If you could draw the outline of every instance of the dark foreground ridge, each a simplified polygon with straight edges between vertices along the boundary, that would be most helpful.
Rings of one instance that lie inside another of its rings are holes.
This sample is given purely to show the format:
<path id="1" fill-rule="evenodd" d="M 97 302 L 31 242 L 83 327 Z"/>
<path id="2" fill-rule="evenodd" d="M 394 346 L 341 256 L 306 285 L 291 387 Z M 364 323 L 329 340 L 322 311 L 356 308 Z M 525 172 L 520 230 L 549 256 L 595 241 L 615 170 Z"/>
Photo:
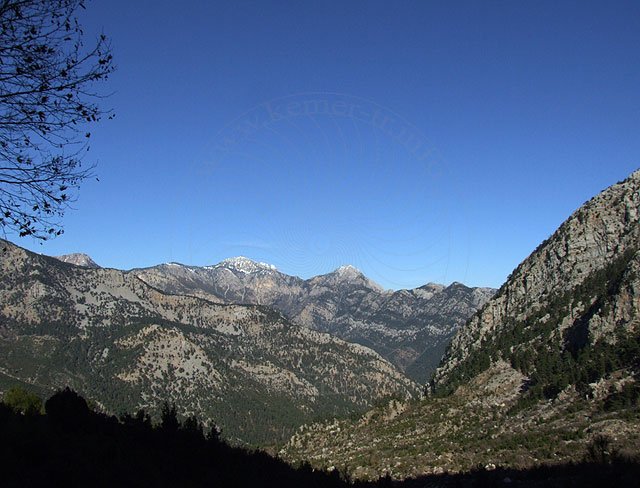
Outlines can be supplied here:
<path id="1" fill-rule="evenodd" d="M 165 405 L 160 423 L 153 426 L 149 416 L 142 411 L 133 416 L 124 414 L 120 419 L 91 411 L 84 399 L 68 388 L 55 394 L 46 402 L 43 415 L 31 405 L 0 403 L 0 458 L 2 465 L 2 486 L 10 487 L 51 486 L 161 486 L 272 487 L 401 487 L 568 486 L 634 486 L 640 476 L 640 462 L 621 457 L 607 451 L 607 441 L 591 446 L 584 463 L 556 466 L 542 466 L 527 470 L 481 469 L 466 473 L 432 475 L 415 479 L 395 481 L 388 477 L 374 482 L 353 482 L 336 471 L 329 472 L 312 469 L 309 465 L 294 467 L 261 451 L 251 451 L 230 446 L 220 439 L 216 429 L 205 430 L 200 422 L 192 416 L 180 423 L 174 408 Z"/>

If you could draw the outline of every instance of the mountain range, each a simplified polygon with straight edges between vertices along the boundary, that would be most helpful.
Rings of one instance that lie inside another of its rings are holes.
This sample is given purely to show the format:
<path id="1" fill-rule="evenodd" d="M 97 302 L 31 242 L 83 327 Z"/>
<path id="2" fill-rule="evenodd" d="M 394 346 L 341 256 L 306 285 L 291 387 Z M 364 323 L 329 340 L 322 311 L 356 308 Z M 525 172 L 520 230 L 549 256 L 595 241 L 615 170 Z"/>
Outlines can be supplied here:
<path id="1" fill-rule="evenodd" d="M 395 291 L 383 289 L 353 266 L 345 265 L 332 272 L 305 280 L 279 272 L 273 265 L 255 262 L 243 256 L 225 260 L 213 266 L 198 267 L 172 263 L 130 271 L 136 276 L 152 286 L 168 293 L 198 296 L 227 303 L 239 303 L 269 306 L 280 312 L 293 322 L 317 331 L 329 333 L 333 336 L 369 347 L 383 356 L 414 380 L 423 384 L 434 370 L 457 328 L 461 325 L 492 296 L 495 290 L 490 288 L 471 288 L 459 283 L 454 283 L 448 286 L 430 283 L 416 289 Z"/>
<path id="2" fill-rule="evenodd" d="M 89 257 L 77 255 L 54 258 L 38 255 L 2 240 L 0 275 L 0 389 L 17 382 L 44 391 L 67 384 L 83 392 L 103 411 L 158 409 L 163 401 L 174 402 L 186 414 L 218 422 L 235 441 L 265 445 L 289 438 L 279 454 L 284 460 L 342 472 L 354 478 L 403 477 L 501 467 L 518 469 L 586 460 L 624 464 L 640 451 L 640 174 L 639 170 L 585 203 L 512 272 L 500 290 L 429 284 L 413 290 L 385 291 L 350 265 L 307 280 L 280 273 L 274 266 L 240 257 L 202 268 L 174 263 L 126 271 L 99 268 Z M 399 371 L 421 378 L 432 371 L 420 399 L 417 384 Z"/>
<path id="3" fill-rule="evenodd" d="M 339 420 L 302 427 L 280 453 L 291 461 L 306 460 L 319 467 L 337 467 L 357 478 L 376 478 L 387 473 L 397 478 L 449 471 L 467 471 L 477 467 L 522 467 L 586 460 L 608 462 L 632 459 L 640 450 L 640 171 L 607 189 L 580 207 L 558 230 L 517 267 L 493 297 L 458 330 L 427 387 L 429 397 L 413 402 L 393 401 L 356 419 Z"/>
<path id="4" fill-rule="evenodd" d="M 66 263 L 57 259 L 33 253 L 2 240 L 0 249 L 0 390 L 17 383 L 38 391 L 44 396 L 67 385 L 83 393 L 101 409 L 113 413 L 143 409 L 156 414 L 164 402 L 175 403 L 182 413 L 217 423 L 229 439 L 252 444 L 272 443 L 287 437 L 295 427 L 316 418 L 344 415 L 364 410 L 387 397 L 408 398 L 419 392 L 418 386 L 372 350 L 293 323 L 274 310 L 264 306 L 221 304 L 199 297 L 164 293 L 144 282 L 133 273 Z"/>
<path id="5" fill-rule="evenodd" d="M 306 280 L 281 273 L 274 266 L 242 257 L 227 259 L 216 265 L 200 267 L 171 263 L 127 271 L 99 267 L 87 254 L 75 253 L 52 258 L 31 253 L 4 240 L 0 273 L 0 349 L 5 353 L 0 365 L 0 386 L 20 382 L 45 394 L 67 384 L 79 390 L 106 411 L 115 412 L 141 408 L 157 413 L 163 401 L 173 401 L 186 413 L 219 423 L 230 439 L 261 445 L 286 438 L 296 427 L 315 418 L 351 414 L 390 397 L 407 398 L 418 394 L 421 387 L 402 373 L 423 383 L 440 359 L 455 330 L 496 291 L 488 288 L 469 288 L 456 282 L 448 286 L 429 284 L 414 290 L 386 291 L 352 266 L 342 266 L 333 272 Z"/>

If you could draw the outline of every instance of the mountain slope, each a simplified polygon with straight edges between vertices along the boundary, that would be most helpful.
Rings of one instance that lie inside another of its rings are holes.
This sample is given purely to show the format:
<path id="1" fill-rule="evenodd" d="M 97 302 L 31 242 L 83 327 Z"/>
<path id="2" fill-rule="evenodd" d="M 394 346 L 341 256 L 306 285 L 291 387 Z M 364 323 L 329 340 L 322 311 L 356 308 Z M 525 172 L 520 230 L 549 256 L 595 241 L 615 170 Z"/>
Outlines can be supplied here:
<path id="1" fill-rule="evenodd" d="M 628 179 L 609 188 L 582 206 L 546 241 L 518 266 L 491 301 L 461 329 L 452 342 L 433 379 L 433 387 L 452 389 L 457 384 L 485 369 L 491 361 L 503 358 L 508 359 L 514 367 L 534 377 L 538 390 L 547 388 L 549 394 L 573 381 L 594 380 L 600 372 L 593 371 L 590 378 L 561 378 L 563 373 L 586 365 L 616 343 L 631 340 L 637 335 L 640 304 L 638 273 L 640 242 L 640 172 L 635 172 Z M 594 359 L 586 356 L 593 352 Z"/>
<path id="2" fill-rule="evenodd" d="M 526 467 L 541 462 L 555 463 L 579 460 L 601 435 L 612 441 L 604 456 L 612 456 L 617 452 L 640 453 L 640 232 L 640 172 L 635 172 L 626 180 L 609 188 L 582 206 L 546 241 L 518 266 L 494 297 L 457 332 L 431 382 L 431 396 L 419 402 L 397 403 L 371 411 L 360 419 L 308 426 L 294 436 L 281 454 L 291 460 L 309 459 L 315 465 L 347 464 L 354 476 L 373 477 L 388 471 L 400 476 L 495 465 Z"/>
<path id="3" fill-rule="evenodd" d="M 470 288 L 458 283 L 448 286 L 429 284 L 414 290 L 386 291 L 352 266 L 342 266 L 333 272 L 306 280 L 279 272 L 273 266 L 240 257 L 226 260 L 214 266 L 196 267 L 171 263 L 149 268 L 132 270 L 131 272 L 153 286 L 170 293 L 188 294 L 231 303 L 264 304 L 277 309 L 292 321 L 317 331 L 326 332 L 350 342 L 362 344 L 375 350 L 415 380 L 424 382 L 437 365 L 448 343 L 459 326 L 490 298 L 495 290 L 488 288 Z"/>
<path id="4" fill-rule="evenodd" d="M 175 402 L 183 412 L 219 423 L 228 437 L 255 443 L 272 442 L 287 435 L 295 426 L 319 416 L 342 415 L 365 408 L 387 396 L 407 397 L 416 392 L 416 386 L 373 351 L 291 323 L 267 307 L 218 304 L 196 297 L 166 294 L 150 286 L 132 274 L 116 270 L 84 268 L 32 253 L 2 240 L 0 253 L 0 387 L 19 382 L 49 391 L 69 384 L 111 412 L 141 408 L 157 411 L 162 401 Z"/>

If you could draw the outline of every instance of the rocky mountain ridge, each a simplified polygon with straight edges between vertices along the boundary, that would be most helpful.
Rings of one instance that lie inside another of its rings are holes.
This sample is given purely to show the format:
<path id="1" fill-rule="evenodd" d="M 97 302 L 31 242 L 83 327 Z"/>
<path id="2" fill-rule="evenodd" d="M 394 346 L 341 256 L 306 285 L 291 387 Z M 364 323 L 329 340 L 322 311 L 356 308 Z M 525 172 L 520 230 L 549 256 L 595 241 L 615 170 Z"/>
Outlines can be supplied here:
<path id="1" fill-rule="evenodd" d="M 362 344 L 375 350 L 416 381 L 424 382 L 437 365 L 448 343 L 458 327 L 492 296 L 495 290 L 488 288 L 470 288 L 456 282 L 448 286 L 431 284 L 411 290 L 392 291 L 383 289 L 353 266 L 345 265 L 332 272 L 305 280 L 279 272 L 274 266 L 255 262 L 242 257 L 223 261 L 216 265 L 203 267 L 169 264 L 134 270 L 130 272 L 153 286 L 166 292 L 193 295 L 228 303 L 241 303 L 267 305 L 276 309 L 292 321 L 317 331 L 326 332 L 350 342 Z"/>
<path id="2" fill-rule="evenodd" d="M 610 187 L 584 204 L 560 226 L 558 230 L 517 267 L 493 298 L 456 335 L 433 379 L 434 386 L 457 382 L 453 377 L 464 374 L 459 366 L 470 358 L 470 353 L 487 349 L 487 344 L 495 342 L 499 335 L 522 329 L 530 332 L 532 345 L 537 330 L 539 336 L 554 341 L 554 349 L 579 349 L 601 342 L 615 342 L 617 335 L 637 331 L 639 309 L 636 274 L 639 259 L 640 241 L 640 171 L 636 171 L 629 178 Z"/>
<path id="3" fill-rule="evenodd" d="M 16 383 L 47 392 L 68 385 L 81 392 L 109 412 L 134 411 L 140 407 L 156 413 L 163 401 L 175 402 L 181 411 L 218 424 L 229 438 L 251 443 L 274 442 L 286 436 L 296 426 L 319 416 L 345 415 L 366 408 L 388 396 L 408 397 L 417 393 L 418 387 L 372 350 L 293 324 L 272 309 L 261 306 L 219 304 L 199 297 L 168 294 L 150 286 L 133 274 L 111 269 L 81 267 L 32 253 L 3 240 L 0 244 L 0 390 Z"/>

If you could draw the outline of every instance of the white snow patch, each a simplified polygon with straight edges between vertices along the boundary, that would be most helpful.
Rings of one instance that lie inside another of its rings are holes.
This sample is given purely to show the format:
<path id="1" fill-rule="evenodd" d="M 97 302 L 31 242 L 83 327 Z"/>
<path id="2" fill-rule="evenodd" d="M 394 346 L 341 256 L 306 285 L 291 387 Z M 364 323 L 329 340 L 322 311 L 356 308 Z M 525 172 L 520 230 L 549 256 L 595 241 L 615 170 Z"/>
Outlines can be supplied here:
<path id="1" fill-rule="evenodd" d="M 262 262 L 257 262 L 242 256 L 226 259 L 214 266 L 208 266 L 207 269 L 213 269 L 222 267 L 247 274 L 260 272 L 261 271 L 276 271 L 276 266 Z"/>

